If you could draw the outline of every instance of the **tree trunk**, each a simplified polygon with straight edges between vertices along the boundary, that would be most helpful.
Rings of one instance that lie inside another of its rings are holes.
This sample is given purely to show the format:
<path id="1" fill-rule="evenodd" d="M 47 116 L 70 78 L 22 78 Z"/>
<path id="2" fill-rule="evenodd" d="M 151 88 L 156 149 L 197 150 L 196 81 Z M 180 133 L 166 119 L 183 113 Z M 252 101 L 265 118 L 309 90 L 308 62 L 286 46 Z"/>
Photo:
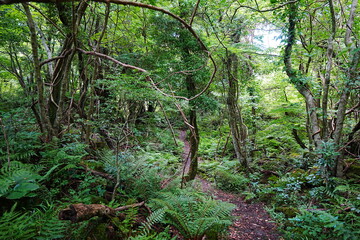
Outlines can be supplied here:
<path id="1" fill-rule="evenodd" d="M 73 23 L 68 18 L 68 16 L 71 15 L 72 9 L 67 7 L 66 2 L 65 4 L 59 3 L 57 4 L 57 8 L 59 12 L 59 16 L 62 22 L 69 32 L 66 36 L 60 55 L 62 58 L 58 59 L 55 66 L 53 77 L 51 81 L 51 87 L 49 99 L 49 114 L 50 122 L 57 136 L 61 133 L 61 121 L 63 120 L 63 116 L 65 107 L 65 97 L 68 86 L 68 80 L 70 72 L 72 60 L 73 60 L 75 53 L 72 46 L 76 45 L 77 31 L 78 26 L 79 28 L 80 21 L 88 5 L 81 2 L 77 7 L 75 12 L 73 15 Z"/>
<path id="2" fill-rule="evenodd" d="M 45 142 L 47 142 L 51 140 L 54 134 L 54 133 L 47 115 L 46 106 L 44 96 L 44 83 L 41 76 L 40 62 L 39 57 L 37 36 L 36 32 L 35 23 L 32 17 L 29 7 L 27 3 L 22 4 L 26 14 L 29 28 L 30 30 L 31 44 L 34 66 L 34 75 L 37 88 L 38 101 L 39 105 L 40 112 L 39 117 L 39 122 L 40 128 L 45 132 L 43 132 L 45 139 L 42 140 Z"/>
<path id="3" fill-rule="evenodd" d="M 339 146 L 341 143 L 342 132 L 343 130 L 347 103 L 350 93 L 351 86 L 353 83 L 357 78 L 359 76 L 358 67 L 360 56 L 360 52 L 358 51 L 353 54 L 352 60 L 348 73 L 348 77 L 347 81 L 340 98 L 339 104 L 336 115 L 336 122 L 335 126 L 336 126 L 334 133 L 334 140 L 335 144 Z M 341 177 L 343 176 L 343 159 L 342 157 L 338 157 L 336 161 L 336 165 L 335 169 L 336 173 L 336 176 Z"/>
<path id="4" fill-rule="evenodd" d="M 229 115 L 229 124 L 231 132 L 232 140 L 236 156 L 239 162 L 245 169 L 249 169 L 248 163 L 248 159 L 246 149 L 246 138 L 247 136 L 245 123 L 244 125 L 243 120 L 241 113 L 241 109 L 238 105 L 238 90 L 239 92 L 238 79 L 235 78 L 238 74 L 238 60 L 237 56 L 233 53 L 228 55 L 226 63 L 227 69 L 227 75 L 229 86 L 228 88 L 227 103 Z"/>
<path id="5" fill-rule="evenodd" d="M 199 131 L 197 123 L 197 118 L 196 105 L 194 101 L 195 100 L 193 100 L 189 102 L 190 107 L 189 118 L 189 122 L 191 126 L 190 129 L 189 141 L 190 147 L 190 165 L 187 180 L 192 180 L 196 177 L 198 169 L 198 151 L 200 139 Z M 190 75 L 186 77 L 186 85 L 189 96 L 194 96 L 196 88 L 195 83 L 193 77 Z"/>
<path id="6" fill-rule="evenodd" d="M 347 77 L 346 83 L 343 90 L 340 98 L 338 107 L 336 115 L 336 127 L 334 133 L 334 142 L 339 146 L 341 142 L 342 133 L 346 114 L 346 107 L 350 92 L 351 87 L 359 76 L 359 70 L 360 52 L 356 50 L 358 42 L 354 43 L 350 36 L 353 34 L 353 30 L 354 17 L 356 14 L 356 9 L 358 4 L 358 0 L 353 0 L 351 6 L 350 14 L 347 23 L 345 38 L 344 40 L 345 44 L 349 50 L 349 55 L 352 56 L 351 62 L 349 67 L 346 73 Z M 336 176 L 341 177 L 343 176 L 343 172 L 344 166 L 343 159 L 341 156 L 336 159 L 336 166 L 334 170 Z"/>
<path id="7" fill-rule="evenodd" d="M 295 43 L 296 28 L 297 6 L 294 2 L 289 5 L 288 25 L 287 38 L 287 44 L 285 48 L 284 59 L 285 70 L 291 82 L 302 96 L 304 97 L 306 104 L 306 109 L 308 113 L 309 127 L 311 134 L 311 139 L 314 141 L 315 149 L 321 149 L 322 138 L 321 138 L 319 121 L 316 110 L 318 108 L 316 100 L 311 91 L 307 83 L 303 82 L 299 73 L 293 68 L 292 63 L 291 57 L 292 53 L 292 48 Z"/>

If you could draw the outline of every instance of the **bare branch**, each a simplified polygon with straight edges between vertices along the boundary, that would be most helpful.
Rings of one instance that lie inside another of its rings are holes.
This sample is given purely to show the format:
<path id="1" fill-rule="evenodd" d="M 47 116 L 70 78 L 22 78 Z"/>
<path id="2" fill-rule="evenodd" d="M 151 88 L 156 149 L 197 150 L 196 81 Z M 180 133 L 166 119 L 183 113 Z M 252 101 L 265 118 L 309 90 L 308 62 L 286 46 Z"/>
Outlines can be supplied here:
<path id="1" fill-rule="evenodd" d="M 355 106 L 348 110 L 347 110 L 345 114 L 347 115 L 353 112 L 359 107 L 360 107 L 360 100 Z"/>
<path id="2" fill-rule="evenodd" d="M 46 64 L 59 59 L 65 58 L 65 55 L 61 56 L 58 56 L 50 59 L 44 60 L 44 61 L 40 63 L 40 67 Z"/>
<path id="3" fill-rule="evenodd" d="M 114 58 L 104 54 L 92 51 L 86 51 L 82 49 L 78 48 L 77 49 L 77 50 L 87 55 L 92 55 L 103 58 L 111 61 L 126 68 L 132 69 L 146 74 L 145 79 L 151 83 L 152 87 L 158 91 L 165 96 L 173 98 L 181 99 L 189 101 L 193 100 L 201 95 L 208 89 L 212 82 L 215 76 L 215 72 L 214 72 L 206 86 L 200 92 L 194 96 L 190 98 L 188 98 L 181 96 L 171 95 L 166 93 L 157 86 L 157 85 L 149 75 L 150 73 L 146 70 L 142 68 L 135 66 L 123 63 L 119 61 Z M 214 60 L 211 58 L 212 62 Z M 215 66 L 215 62 L 214 61 L 214 66 Z"/>
<path id="4" fill-rule="evenodd" d="M 64 37 L 66 35 L 56 23 L 55 23 L 49 18 L 37 7 L 31 4 L 28 5 L 30 6 L 40 13 L 43 17 L 49 21 Z M 0 4 L 1 6 L 1 2 L 0 0 Z"/>
<path id="5" fill-rule="evenodd" d="M 192 26 L 193 21 L 197 11 L 200 1 L 201 0 L 198 0 L 194 9 L 190 20 L 189 25 Z"/>

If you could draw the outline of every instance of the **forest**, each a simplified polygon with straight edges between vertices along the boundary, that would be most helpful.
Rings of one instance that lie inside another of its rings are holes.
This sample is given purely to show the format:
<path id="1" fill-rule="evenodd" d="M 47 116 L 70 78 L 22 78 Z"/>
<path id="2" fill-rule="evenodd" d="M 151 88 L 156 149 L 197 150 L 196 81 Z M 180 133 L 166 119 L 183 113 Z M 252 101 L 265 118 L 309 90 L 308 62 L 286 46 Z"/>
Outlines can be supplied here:
<path id="1" fill-rule="evenodd" d="M 360 240 L 360 24 L 358 0 L 115 0 L 0 0 L 0 240 L 31 239 L 41 240 L 60 239 L 108 240 L 117 239 L 142 240 L 226 240 L 279 239 Z"/>

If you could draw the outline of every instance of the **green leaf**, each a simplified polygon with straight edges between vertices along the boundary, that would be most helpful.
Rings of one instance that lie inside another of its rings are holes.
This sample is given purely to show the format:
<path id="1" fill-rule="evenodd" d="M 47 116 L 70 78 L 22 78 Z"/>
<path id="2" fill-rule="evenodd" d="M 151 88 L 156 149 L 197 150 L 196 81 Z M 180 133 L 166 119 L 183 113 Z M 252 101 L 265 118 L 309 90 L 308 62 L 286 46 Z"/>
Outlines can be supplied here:
<path id="1" fill-rule="evenodd" d="M 12 192 L 5 198 L 10 199 L 19 199 L 23 197 L 27 194 L 27 192 L 19 191 L 14 191 Z"/>
<path id="2" fill-rule="evenodd" d="M 24 182 L 26 183 L 22 183 L 15 186 L 14 189 L 15 191 L 24 192 L 28 192 L 33 191 L 39 188 L 40 186 L 38 184 L 29 182 Z"/>

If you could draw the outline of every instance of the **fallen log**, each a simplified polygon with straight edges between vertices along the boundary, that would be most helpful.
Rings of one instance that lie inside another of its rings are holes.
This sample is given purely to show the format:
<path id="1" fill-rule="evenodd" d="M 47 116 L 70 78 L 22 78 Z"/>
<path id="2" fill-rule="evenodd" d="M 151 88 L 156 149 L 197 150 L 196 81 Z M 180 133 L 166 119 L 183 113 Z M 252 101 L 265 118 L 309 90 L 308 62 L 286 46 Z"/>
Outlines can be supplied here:
<path id="1" fill-rule="evenodd" d="M 141 203 L 137 203 L 116 208 L 111 208 L 107 206 L 100 204 L 81 204 L 83 203 L 76 204 L 72 204 L 67 208 L 60 210 L 59 215 L 60 216 L 58 216 L 60 220 L 69 220 L 74 223 L 75 223 L 87 220 L 92 218 L 96 216 L 101 217 L 112 217 L 116 216 L 117 212 L 136 207 L 144 206 L 145 202 L 139 202 Z"/>

